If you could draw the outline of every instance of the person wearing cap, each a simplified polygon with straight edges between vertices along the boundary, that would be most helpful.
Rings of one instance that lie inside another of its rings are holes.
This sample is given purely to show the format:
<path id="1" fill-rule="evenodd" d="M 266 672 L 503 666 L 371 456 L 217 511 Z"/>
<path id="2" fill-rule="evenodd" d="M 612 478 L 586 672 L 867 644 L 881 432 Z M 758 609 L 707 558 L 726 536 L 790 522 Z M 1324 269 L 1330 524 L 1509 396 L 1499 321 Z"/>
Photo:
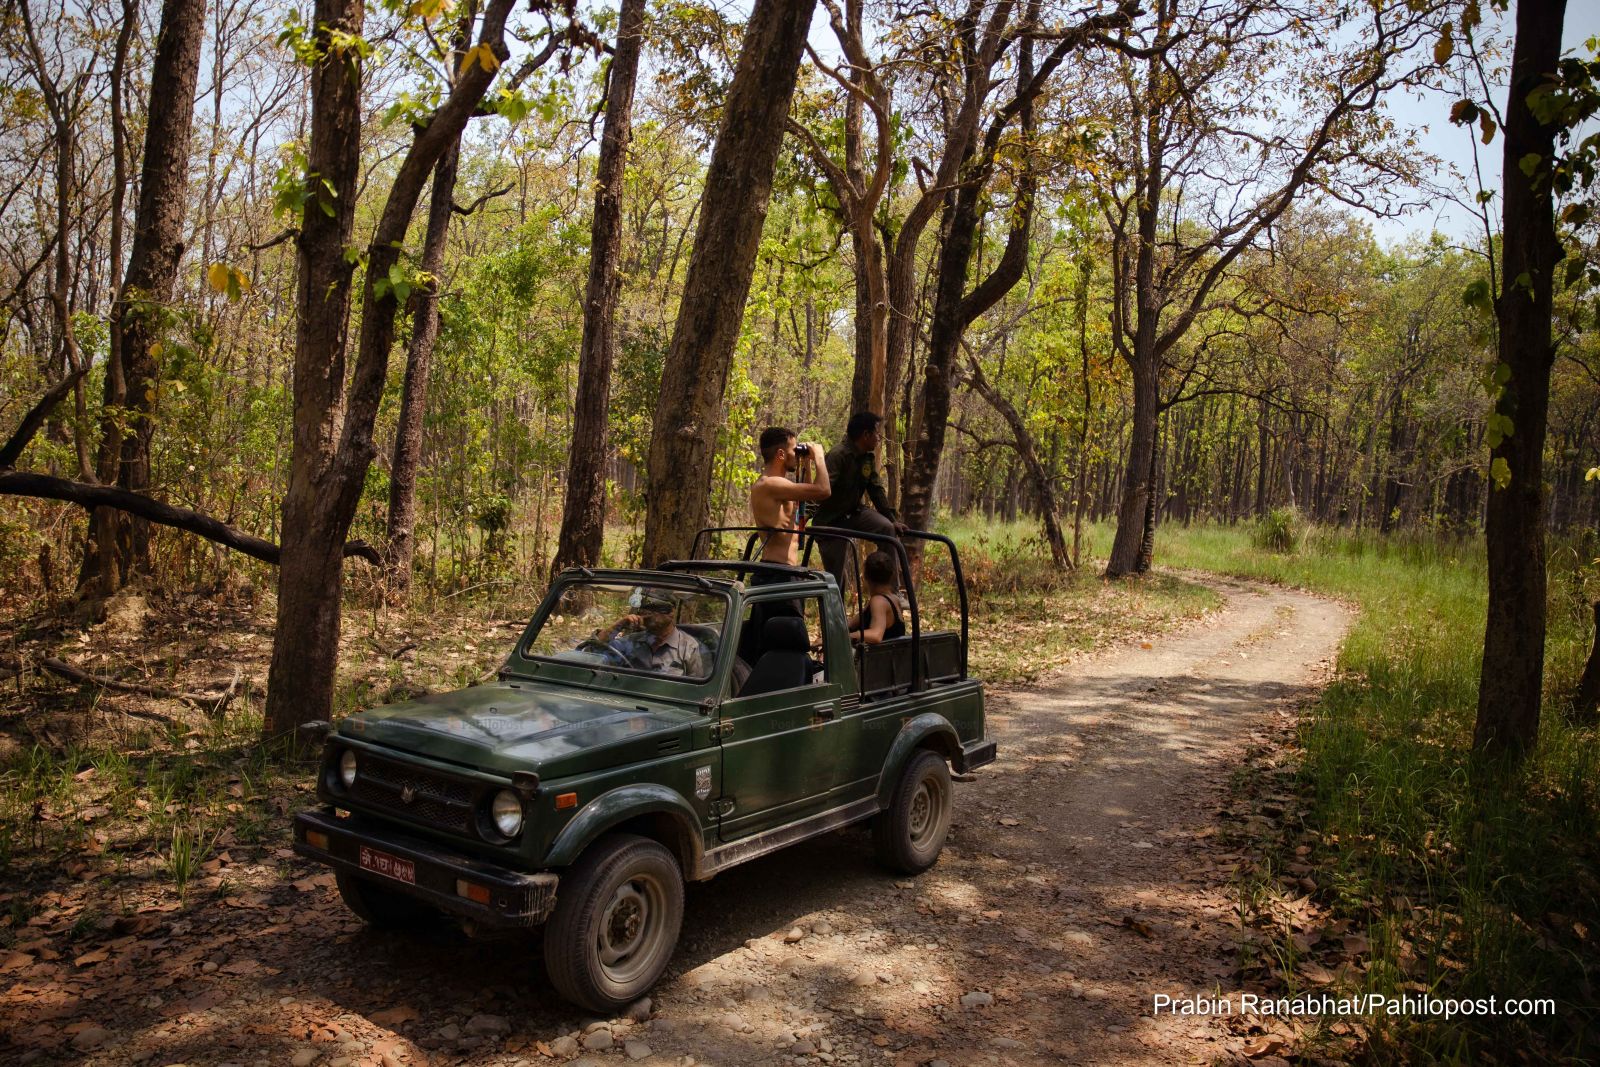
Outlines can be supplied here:
<path id="1" fill-rule="evenodd" d="M 626 657 L 630 666 L 660 674 L 702 679 L 708 674 L 700 643 L 691 635 L 677 628 L 675 618 L 675 605 L 671 598 L 651 593 L 643 593 L 637 612 L 626 614 L 610 627 L 595 632 L 594 639 L 611 645 Z"/>

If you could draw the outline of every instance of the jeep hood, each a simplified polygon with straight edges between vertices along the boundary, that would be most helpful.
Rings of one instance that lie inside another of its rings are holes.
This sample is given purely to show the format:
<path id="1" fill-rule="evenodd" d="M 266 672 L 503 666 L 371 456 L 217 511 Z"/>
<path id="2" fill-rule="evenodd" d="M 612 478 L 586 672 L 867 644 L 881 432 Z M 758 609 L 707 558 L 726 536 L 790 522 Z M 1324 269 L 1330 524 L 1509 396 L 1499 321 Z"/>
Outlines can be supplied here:
<path id="1" fill-rule="evenodd" d="M 339 734 L 384 746 L 505 775 L 517 771 L 532 771 L 548 779 L 654 758 L 673 737 L 679 737 L 682 750 L 691 747 L 689 734 L 695 724 L 706 720 L 695 710 L 642 704 L 637 699 L 524 680 L 492 683 L 375 708 L 349 716 L 340 723 Z"/>

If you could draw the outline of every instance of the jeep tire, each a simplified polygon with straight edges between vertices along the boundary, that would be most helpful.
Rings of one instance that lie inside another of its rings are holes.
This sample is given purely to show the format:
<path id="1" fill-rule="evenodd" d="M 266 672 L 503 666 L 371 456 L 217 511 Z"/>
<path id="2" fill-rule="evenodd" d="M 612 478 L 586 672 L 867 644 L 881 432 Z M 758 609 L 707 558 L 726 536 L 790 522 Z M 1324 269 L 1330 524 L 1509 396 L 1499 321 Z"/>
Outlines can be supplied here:
<path id="1" fill-rule="evenodd" d="M 383 929 L 396 929 L 421 925 L 439 917 L 438 912 L 417 900 L 350 873 L 340 871 L 335 874 L 338 891 L 348 909 L 373 927 Z"/>
<path id="2" fill-rule="evenodd" d="M 906 764 L 887 809 L 879 813 L 873 822 L 874 847 L 879 862 L 896 873 L 917 874 L 931 867 L 938 859 L 950 827 L 953 803 L 951 779 L 945 759 L 936 752 L 924 748 L 913 754 Z"/>
<path id="3" fill-rule="evenodd" d="M 673 854 L 658 842 L 636 835 L 614 833 L 592 844 L 561 879 L 555 909 L 544 930 L 545 967 L 552 985 L 567 1000 L 598 1013 L 610 1015 L 645 995 L 660 978 L 675 949 L 682 921 L 684 895 L 681 871 Z"/>

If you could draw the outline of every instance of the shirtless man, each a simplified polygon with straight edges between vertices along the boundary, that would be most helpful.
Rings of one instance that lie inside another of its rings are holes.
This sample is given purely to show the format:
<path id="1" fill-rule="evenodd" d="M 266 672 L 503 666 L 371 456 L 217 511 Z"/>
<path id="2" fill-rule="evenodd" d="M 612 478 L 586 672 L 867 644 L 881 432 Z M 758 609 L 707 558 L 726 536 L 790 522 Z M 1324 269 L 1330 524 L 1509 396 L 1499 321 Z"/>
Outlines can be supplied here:
<path id="1" fill-rule="evenodd" d="M 794 533 L 796 507 L 799 502 L 826 500 L 832 493 L 829 473 L 819 446 L 813 443 L 797 445 L 795 433 L 785 428 L 772 426 L 761 433 L 759 444 L 763 465 L 762 476 L 755 481 L 750 490 L 750 505 L 755 525 L 782 531 L 768 535 L 761 557 L 761 561 L 790 565 L 796 564 L 797 538 Z M 798 474 L 801 480 L 791 480 L 789 474 Z M 809 468 L 812 478 L 806 478 Z"/>

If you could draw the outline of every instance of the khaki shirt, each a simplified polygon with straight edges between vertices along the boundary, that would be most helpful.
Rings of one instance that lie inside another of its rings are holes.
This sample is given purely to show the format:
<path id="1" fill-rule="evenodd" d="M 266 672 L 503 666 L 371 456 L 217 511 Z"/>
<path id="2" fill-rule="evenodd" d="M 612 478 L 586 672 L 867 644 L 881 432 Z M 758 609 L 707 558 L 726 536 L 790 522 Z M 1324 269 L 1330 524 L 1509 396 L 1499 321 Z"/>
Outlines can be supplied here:
<path id="1" fill-rule="evenodd" d="M 636 633 L 618 642 L 623 647 L 632 666 L 662 674 L 697 679 L 706 677 L 709 672 L 705 665 L 700 644 L 695 638 L 683 630 L 675 628 L 659 645 L 649 632 Z"/>
<path id="2" fill-rule="evenodd" d="M 861 507 L 863 495 L 868 496 L 874 508 L 892 520 L 895 516 L 888 503 L 888 496 L 880 477 L 874 453 L 857 450 L 847 439 L 828 452 L 826 458 L 832 490 L 831 495 L 819 504 L 811 522 L 817 525 L 833 525 Z"/>

